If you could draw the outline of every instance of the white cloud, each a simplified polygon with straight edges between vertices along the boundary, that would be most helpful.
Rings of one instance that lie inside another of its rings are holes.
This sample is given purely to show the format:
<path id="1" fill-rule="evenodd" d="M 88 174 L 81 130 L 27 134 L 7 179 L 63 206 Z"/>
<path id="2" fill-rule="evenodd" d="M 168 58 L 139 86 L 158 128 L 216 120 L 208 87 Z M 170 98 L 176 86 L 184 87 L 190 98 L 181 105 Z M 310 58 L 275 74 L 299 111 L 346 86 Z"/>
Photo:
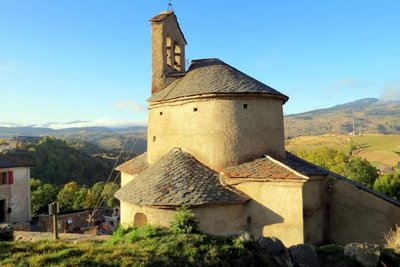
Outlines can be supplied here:
<path id="1" fill-rule="evenodd" d="M 78 121 L 62 123 L 51 123 L 46 125 L 46 127 L 54 129 L 78 128 L 87 127 L 97 127 L 118 128 L 126 128 L 132 126 L 141 126 L 146 125 L 146 123 L 142 121 L 135 121 L 117 120 L 105 118 L 93 121 Z M 41 125 L 37 125 L 38 128 Z"/>
<path id="2" fill-rule="evenodd" d="M 122 100 L 124 101 L 120 101 L 114 104 L 115 107 L 119 109 L 127 109 L 131 111 L 138 112 L 146 111 L 147 109 L 147 107 L 146 106 L 131 100 Z"/>

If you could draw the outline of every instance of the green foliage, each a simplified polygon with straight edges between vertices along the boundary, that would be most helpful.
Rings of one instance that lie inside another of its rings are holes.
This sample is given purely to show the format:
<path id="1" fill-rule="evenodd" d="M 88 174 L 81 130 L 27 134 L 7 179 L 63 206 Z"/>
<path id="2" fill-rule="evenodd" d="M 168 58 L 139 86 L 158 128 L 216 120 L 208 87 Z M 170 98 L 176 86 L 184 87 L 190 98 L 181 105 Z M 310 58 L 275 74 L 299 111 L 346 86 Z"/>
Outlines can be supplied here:
<path id="1" fill-rule="evenodd" d="M 377 179 L 379 175 L 377 169 L 371 165 L 371 163 L 366 160 L 359 157 L 353 157 L 355 158 L 351 158 L 345 165 L 345 168 L 342 174 L 347 177 L 361 184 L 370 188 L 372 188 L 376 179 Z"/>
<path id="2" fill-rule="evenodd" d="M 351 157 L 343 152 L 330 148 L 326 147 L 322 147 L 317 149 L 313 151 L 306 151 L 304 150 L 298 153 L 298 156 L 308 161 L 334 172 L 353 180 L 359 183 L 368 187 L 372 188 L 376 179 L 377 179 L 378 175 L 377 169 L 370 164 L 367 160 L 356 157 Z"/>
<path id="3" fill-rule="evenodd" d="M 183 206 L 179 208 L 178 208 L 176 213 L 175 214 L 170 226 L 172 231 L 175 233 L 192 233 L 196 231 L 198 227 L 198 222 L 195 215 L 192 211 L 188 209 L 184 206 Z"/>
<path id="4" fill-rule="evenodd" d="M 117 200 L 113 196 L 115 192 L 119 189 L 119 186 L 113 183 L 109 183 L 99 182 L 95 183 L 91 188 L 87 188 L 85 185 L 81 186 L 74 181 L 64 184 L 64 187 L 58 192 L 57 198 L 61 210 L 68 210 L 81 209 L 94 208 L 98 204 L 102 206 L 114 207 L 118 204 Z"/>
<path id="5" fill-rule="evenodd" d="M 78 150 L 68 145 L 65 141 L 51 137 L 45 137 L 37 144 L 31 144 L 21 152 L 18 152 L 17 156 L 34 163 L 35 166 L 31 168 L 31 175 L 34 177 L 39 177 L 45 183 L 50 183 L 59 186 L 64 184 L 73 179 L 79 184 L 90 185 L 99 180 L 106 180 L 112 167 L 111 162 L 104 159 L 92 156 L 84 152 Z"/>
<path id="6" fill-rule="evenodd" d="M 396 172 L 398 173 L 394 173 L 386 174 L 381 176 L 375 181 L 373 189 L 377 191 L 385 194 L 392 197 L 397 200 L 400 200 L 400 172 Z"/>
<path id="7" fill-rule="evenodd" d="M 57 241 L 19 242 L 0 242 L 0 266 L 124 266 L 267 266 L 260 254 L 257 246 L 251 247 L 242 246 L 239 241 L 229 238 L 214 237 L 201 234 L 174 234 L 165 232 L 160 235 L 153 236 L 153 230 L 144 232 L 152 237 L 140 238 L 131 243 L 121 242 L 81 242 L 77 243 Z M 131 232 L 132 228 L 127 233 Z"/>
<path id="8" fill-rule="evenodd" d="M 360 265 L 356 260 L 349 256 L 344 255 L 344 248 L 341 246 L 333 244 L 328 244 L 330 245 L 326 245 L 319 247 L 316 248 L 316 251 L 319 257 L 321 263 L 323 263 L 323 266 L 340 266 L 355 267 L 359 267 Z"/>
<path id="9" fill-rule="evenodd" d="M 79 193 L 79 189 L 77 183 L 73 181 L 64 185 L 64 187 L 60 190 L 58 195 L 57 198 L 57 202 L 58 200 L 60 210 L 72 210 L 77 206 L 76 202 L 75 202 L 77 198 Z"/>
<path id="10" fill-rule="evenodd" d="M 31 178 L 31 182 L 30 180 L 31 185 L 32 211 L 33 216 L 36 216 L 40 214 L 48 211 L 48 204 L 55 201 L 57 198 L 58 191 L 56 187 L 54 185 L 48 184 L 42 184 L 42 182 L 38 179 Z"/>

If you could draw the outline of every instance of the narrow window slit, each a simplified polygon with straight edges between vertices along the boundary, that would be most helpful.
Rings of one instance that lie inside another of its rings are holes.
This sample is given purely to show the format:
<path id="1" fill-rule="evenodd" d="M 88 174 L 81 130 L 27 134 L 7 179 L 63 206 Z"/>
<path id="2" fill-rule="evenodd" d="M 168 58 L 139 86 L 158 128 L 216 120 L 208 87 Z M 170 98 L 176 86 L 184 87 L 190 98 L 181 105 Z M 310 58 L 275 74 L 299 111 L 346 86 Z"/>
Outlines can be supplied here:
<path id="1" fill-rule="evenodd" d="M 153 136 L 153 142 L 157 141 L 156 140 L 156 136 Z"/>
<path id="2" fill-rule="evenodd" d="M 159 112 L 159 115 L 162 116 L 163 114 L 163 112 Z"/>
<path id="3" fill-rule="evenodd" d="M 246 109 L 247 109 L 248 105 L 249 104 L 243 104 L 243 108 Z"/>

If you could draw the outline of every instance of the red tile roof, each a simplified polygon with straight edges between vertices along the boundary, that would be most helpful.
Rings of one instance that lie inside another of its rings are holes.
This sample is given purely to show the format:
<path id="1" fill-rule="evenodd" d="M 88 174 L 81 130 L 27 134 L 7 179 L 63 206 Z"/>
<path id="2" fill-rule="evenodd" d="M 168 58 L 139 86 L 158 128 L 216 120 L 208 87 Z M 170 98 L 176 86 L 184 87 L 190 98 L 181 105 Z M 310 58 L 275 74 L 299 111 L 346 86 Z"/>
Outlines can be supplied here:
<path id="1" fill-rule="evenodd" d="M 300 173 L 281 162 L 280 162 L 268 156 L 261 158 L 248 162 L 238 165 L 226 168 L 223 172 L 223 175 L 228 178 L 250 179 L 253 180 L 306 180 L 308 177 Z"/>

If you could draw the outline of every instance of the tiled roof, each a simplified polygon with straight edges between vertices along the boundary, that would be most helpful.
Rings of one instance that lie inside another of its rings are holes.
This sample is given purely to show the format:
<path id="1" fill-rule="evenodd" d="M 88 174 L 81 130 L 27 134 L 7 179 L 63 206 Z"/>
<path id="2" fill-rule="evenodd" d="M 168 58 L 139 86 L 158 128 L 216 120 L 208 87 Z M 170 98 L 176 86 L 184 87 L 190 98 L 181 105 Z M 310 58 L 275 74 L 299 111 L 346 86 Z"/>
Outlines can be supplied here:
<path id="1" fill-rule="evenodd" d="M 223 175 L 228 178 L 250 179 L 255 180 L 305 180 L 306 178 L 286 168 L 283 164 L 279 164 L 274 160 L 270 157 L 266 157 L 260 158 L 255 160 L 234 166 L 228 167 L 223 171 Z"/>
<path id="2" fill-rule="evenodd" d="M 200 60 L 193 60 L 191 65 L 185 76 L 175 81 L 164 89 L 152 95 L 148 100 L 150 102 L 156 102 L 184 97 L 208 94 L 217 94 L 221 95 L 232 94 L 254 94 L 279 97 L 285 102 L 289 99 L 287 96 L 247 75 L 218 59 L 202 59 Z"/>
<path id="3" fill-rule="evenodd" d="M 175 148 L 170 151 L 154 164 L 150 166 L 122 188 L 116 192 L 115 197 L 121 200 L 132 204 L 154 206 L 178 206 L 183 205 L 194 206 L 216 204 L 235 204 L 247 202 L 248 197 L 221 184 L 219 174 L 208 168 L 198 161 L 190 154 L 179 149 Z"/>
<path id="4" fill-rule="evenodd" d="M 233 178 L 257 180 L 305 180 L 311 176 L 328 174 L 329 172 L 326 170 L 299 158 L 287 151 L 286 158 L 283 160 L 279 161 L 269 156 L 262 157 L 255 160 L 227 168 L 223 171 L 223 175 L 228 178 Z"/>
<path id="5" fill-rule="evenodd" d="M 138 174 L 147 168 L 149 165 L 147 162 L 147 152 L 144 153 L 118 166 L 116 169 L 118 171 L 130 174 Z"/>
<path id="6" fill-rule="evenodd" d="M 0 168 L 5 168 L 20 167 L 24 167 L 33 166 L 33 164 L 29 162 L 25 161 L 9 155 L 1 154 L 0 155 Z"/>
<path id="7" fill-rule="evenodd" d="M 329 171 L 323 168 L 306 161 L 288 152 L 286 152 L 286 158 L 281 162 L 283 163 L 287 166 L 296 171 L 302 174 L 307 176 L 322 175 L 326 175 L 330 172 Z"/>

